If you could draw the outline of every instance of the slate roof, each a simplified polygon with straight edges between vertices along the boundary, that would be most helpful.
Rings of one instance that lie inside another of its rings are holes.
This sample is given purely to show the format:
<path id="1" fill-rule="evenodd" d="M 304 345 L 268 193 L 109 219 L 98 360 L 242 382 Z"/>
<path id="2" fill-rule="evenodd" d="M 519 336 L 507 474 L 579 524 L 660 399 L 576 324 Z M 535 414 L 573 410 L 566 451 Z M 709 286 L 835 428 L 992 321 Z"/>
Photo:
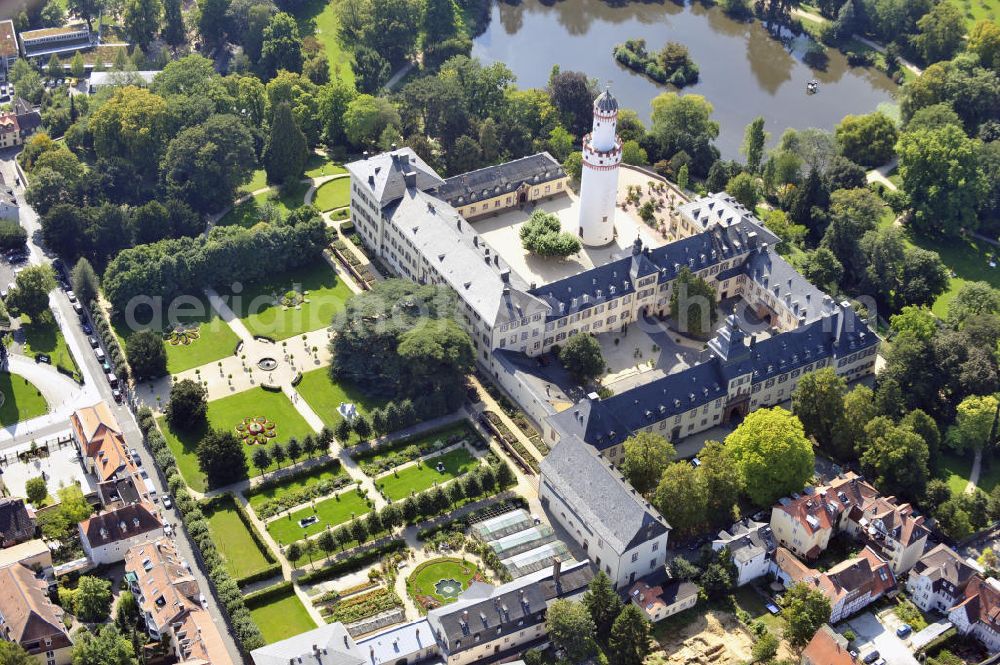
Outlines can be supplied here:
<path id="1" fill-rule="evenodd" d="M 768 291 L 798 318 L 802 323 L 814 320 L 827 310 L 832 300 L 819 289 L 814 286 L 794 269 L 789 263 L 774 251 L 754 252 L 744 265 L 744 271 L 750 279 Z"/>
<path id="2" fill-rule="evenodd" d="M 566 173 L 560 164 L 546 151 L 497 165 L 491 166 L 448 178 L 436 191 L 436 195 L 454 206 L 459 207 L 482 200 L 514 192 L 523 184 L 533 186 L 565 177 Z"/>
<path id="3" fill-rule="evenodd" d="M 944 544 L 940 544 L 927 552 L 913 567 L 911 574 L 925 576 L 931 580 L 932 588 L 936 591 L 945 586 L 950 593 L 961 592 L 977 573 L 976 569 L 966 563 L 962 557 L 951 548 Z"/>
<path id="4" fill-rule="evenodd" d="M 33 538 L 36 526 L 34 518 L 30 515 L 22 498 L 0 497 L 0 547 L 7 546 L 28 540 Z"/>
<path id="5" fill-rule="evenodd" d="M 410 240 L 418 252 L 430 262 L 447 283 L 492 327 L 498 320 L 519 319 L 545 307 L 542 303 L 522 291 L 512 282 L 510 269 L 481 242 L 469 223 L 464 220 L 453 207 L 418 188 L 407 189 L 396 201 L 385 208 L 384 212 L 402 235 Z"/>
<path id="6" fill-rule="evenodd" d="M 619 105 L 615 97 L 611 94 L 610 89 L 607 89 L 594 100 L 594 108 L 599 111 L 605 114 L 615 112 L 619 109 Z"/>
<path id="7" fill-rule="evenodd" d="M 455 602 L 428 612 L 427 619 L 439 642 L 449 656 L 504 637 L 544 622 L 548 604 L 555 599 L 575 598 L 585 592 L 592 575 L 588 562 L 575 562 L 561 567 L 559 582 L 555 583 L 551 567 L 530 574 L 498 587 L 474 582 Z"/>
<path id="8" fill-rule="evenodd" d="M 341 622 L 335 622 L 300 634 L 295 636 L 254 650 L 250 654 L 255 665 L 288 665 L 299 660 L 310 665 L 365 665 L 367 661 L 359 655 L 356 645 Z"/>
<path id="9" fill-rule="evenodd" d="M 746 562 L 774 551 L 776 545 L 769 524 L 761 522 L 756 522 L 749 518 L 736 523 L 727 531 L 721 531 L 713 544 L 722 547 L 727 547 L 735 562 Z"/>
<path id="10" fill-rule="evenodd" d="M 374 197 L 378 207 L 381 208 L 402 197 L 406 191 L 404 173 L 414 173 L 416 189 L 425 190 L 436 188 L 444 183 L 440 176 L 409 147 L 404 147 L 394 151 L 382 153 L 346 164 L 346 168 L 352 176 L 352 184 L 362 188 L 368 194 Z"/>
<path id="11" fill-rule="evenodd" d="M 580 515 L 581 520 L 592 529 L 617 553 L 623 553 L 639 544 L 660 536 L 669 530 L 670 526 L 660 513 L 629 485 L 619 471 L 576 437 L 570 436 L 560 440 L 541 464 L 542 482 L 548 483 L 562 499 Z"/>

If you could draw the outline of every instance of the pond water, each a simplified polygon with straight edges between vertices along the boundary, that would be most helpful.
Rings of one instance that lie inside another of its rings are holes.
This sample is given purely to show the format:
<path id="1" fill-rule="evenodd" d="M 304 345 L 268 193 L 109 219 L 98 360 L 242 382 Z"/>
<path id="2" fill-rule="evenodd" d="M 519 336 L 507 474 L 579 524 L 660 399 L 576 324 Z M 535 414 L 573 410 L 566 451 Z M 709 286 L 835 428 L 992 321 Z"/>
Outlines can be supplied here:
<path id="1" fill-rule="evenodd" d="M 553 65 L 582 72 L 612 87 L 622 106 L 635 109 L 645 121 L 649 121 L 651 99 L 660 93 L 676 89 L 656 83 L 620 65 L 613 59 L 612 47 L 630 38 L 644 38 L 650 51 L 658 51 L 668 40 L 684 43 L 700 69 L 700 81 L 682 92 L 704 95 L 714 106 L 714 117 L 720 124 L 720 135 L 716 143 L 725 158 L 737 158 L 745 127 L 755 116 L 764 115 L 772 145 L 787 127 L 832 129 L 845 114 L 872 112 L 881 102 L 891 102 L 897 86 L 887 76 L 873 68 L 850 67 L 842 54 L 830 48 L 827 70 L 815 71 L 801 61 L 809 42 L 806 36 L 783 42 L 773 39 L 759 22 L 743 23 L 730 19 L 717 6 L 708 8 L 698 3 L 683 7 L 670 1 L 608 3 L 601 0 L 564 0 L 544 3 L 537 0 L 524 0 L 517 4 L 495 3 L 489 27 L 474 42 L 473 55 L 485 62 L 504 61 L 513 71 L 520 87 L 544 87 Z M 815 77 L 820 83 L 818 95 L 806 95 L 806 83 Z"/>

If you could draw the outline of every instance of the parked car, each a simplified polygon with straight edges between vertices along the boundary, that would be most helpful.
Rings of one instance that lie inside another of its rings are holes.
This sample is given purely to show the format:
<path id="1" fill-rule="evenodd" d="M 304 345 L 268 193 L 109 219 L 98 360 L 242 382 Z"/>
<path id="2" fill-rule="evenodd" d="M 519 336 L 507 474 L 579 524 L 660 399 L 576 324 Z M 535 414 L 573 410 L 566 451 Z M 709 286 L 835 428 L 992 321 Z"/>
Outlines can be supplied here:
<path id="1" fill-rule="evenodd" d="M 107 365 L 106 360 L 106 356 L 103 350 L 99 347 L 95 347 L 94 351 L 97 358 L 100 363 L 101 361 L 105 373 L 110 373 L 111 369 L 109 365 Z"/>
<path id="2" fill-rule="evenodd" d="M 40 353 L 36 353 L 35 358 L 36 363 L 40 362 L 47 364 L 51 364 L 51 359 L 48 355 Z"/>
<path id="3" fill-rule="evenodd" d="M 90 324 L 85 322 L 83 323 L 82 324 L 82 331 L 87 335 L 92 335 L 93 333 L 93 329 L 90 325 Z"/>
<path id="4" fill-rule="evenodd" d="M 131 457 L 136 465 L 140 466 L 142 465 L 142 461 L 136 449 L 132 447 L 129 451 Z"/>
<path id="5" fill-rule="evenodd" d="M 172 537 L 173 533 L 173 529 L 169 523 L 164 525 L 164 534 L 168 537 Z"/>
<path id="6" fill-rule="evenodd" d="M 117 377 L 112 373 L 107 373 L 106 376 L 108 382 L 113 388 L 117 388 L 119 382 Z"/>
<path id="7" fill-rule="evenodd" d="M 77 303 L 77 298 L 75 295 L 74 291 L 70 290 L 69 289 L 66 293 L 66 294 L 71 303 Z"/>
<path id="8" fill-rule="evenodd" d="M 115 388 L 112 392 L 113 397 L 116 403 L 121 404 L 123 403 L 123 395 L 121 391 Z M 141 465 L 141 460 L 137 459 L 136 463 Z"/>
<path id="9" fill-rule="evenodd" d="M 99 340 L 94 336 L 92 335 L 88 337 L 88 341 L 91 346 L 91 347 L 95 349 L 99 347 L 100 345 Z"/>
<path id="10" fill-rule="evenodd" d="M 172 506 L 172 500 L 170 496 L 168 495 L 164 495 L 163 498 L 163 504 L 165 508 L 170 509 Z"/>
<path id="11" fill-rule="evenodd" d="M 912 631 L 912 627 L 908 624 L 904 623 L 896 629 L 896 635 L 900 638 L 904 638 L 908 636 Z"/>
<path id="12" fill-rule="evenodd" d="M 74 311 L 80 319 L 82 323 L 85 319 L 85 312 L 82 306 L 79 302 L 74 302 L 72 305 Z"/>
<path id="13" fill-rule="evenodd" d="M 880 655 L 878 650 L 873 650 L 864 656 L 863 661 L 866 665 L 871 665 L 879 659 Z"/>

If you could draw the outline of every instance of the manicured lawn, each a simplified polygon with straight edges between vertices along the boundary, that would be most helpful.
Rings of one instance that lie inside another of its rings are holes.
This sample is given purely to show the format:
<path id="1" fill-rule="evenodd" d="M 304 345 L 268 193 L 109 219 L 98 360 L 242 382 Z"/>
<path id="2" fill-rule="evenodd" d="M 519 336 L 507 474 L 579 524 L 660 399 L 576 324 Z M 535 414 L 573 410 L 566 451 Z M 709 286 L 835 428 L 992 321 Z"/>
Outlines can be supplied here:
<path id="1" fill-rule="evenodd" d="M 281 340 L 330 325 L 333 316 L 344 308 L 344 303 L 353 294 L 348 286 L 340 280 L 322 258 L 315 262 L 288 272 L 277 274 L 268 279 L 245 285 L 238 299 L 231 296 L 229 302 L 251 333 Z M 281 308 L 280 298 L 287 292 L 293 289 L 301 293 L 308 292 L 306 296 L 310 302 L 304 302 L 298 307 Z"/>
<path id="2" fill-rule="evenodd" d="M 971 452 L 961 456 L 949 451 L 940 456 L 939 465 L 940 470 L 938 476 L 947 482 L 954 495 L 958 495 L 965 491 L 972 466 L 973 456 Z M 984 459 L 977 487 L 988 494 L 1000 483 L 1000 462 L 994 461 L 990 466 L 984 455 Z"/>
<path id="3" fill-rule="evenodd" d="M 305 177 L 309 178 L 313 178 L 330 175 L 345 174 L 348 172 L 343 165 L 315 153 L 311 153 L 306 163 Z"/>
<path id="4" fill-rule="evenodd" d="M 249 228 L 263 221 L 269 220 L 276 215 L 283 218 L 288 216 L 291 211 L 301 207 L 304 203 L 304 197 L 309 188 L 308 184 L 299 182 L 284 192 L 273 186 L 234 207 L 216 222 L 218 226 L 230 226 L 237 225 Z M 266 182 L 260 182 L 258 172 L 245 188 L 248 192 L 268 186 Z M 269 207 L 274 211 L 270 215 L 265 209 Z"/>
<path id="5" fill-rule="evenodd" d="M 437 442 L 447 442 L 449 438 L 457 434 L 464 436 L 471 443 L 481 438 L 465 421 L 430 432 L 423 435 L 410 437 L 405 439 L 392 441 L 381 445 L 369 454 L 357 454 L 357 461 L 373 463 L 402 449 L 412 446 L 423 450 L 427 445 Z"/>
<path id="6" fill-rule="evenodd" d="M 227 569 L 233 577 L 238 579 L 262 571 L 270 565 L 237 512 L 232 500 L 226 500 L 210 510 L 206 510 L 205 514 L 212 537 L 220 554 L 225 561 Z"/>
<path id="7" fill-rule="evenodd" d="M 262 169 L 254 171 L 250 181 L 241 188 L 248 193 L 250 193 L 267 186 L 267 177 L 266 172 Z"/>
<path id="8" fill-rule="evenodd" d="M 168 372 L 174 374 L 220 360 L 233 354 L 239 341 L 238 335 L 215 313 L 204 295 L 180 297 L 173 305 L 173 311 L 164 312 L 170 321 L 156 322 L 156 326 L 145 326 L 139 329 L 149 328 L 160 334 L 177 326 L 197 330 L 198 337 L 194 339 L 188 338 L 188 344 L 180 342 L 173 344 L 165 340 Z M 117 316 L 111 321 L 124 351 L 128 336 L 133 332 L 121 316 Z M 150 322 L 151 318 L 138 310 L 133 318 L 140 323 Z"/>
<path id="9" fill-rule="evenodd" d="M 411 597 L 422 596 L 431 596 L 441 603 L 446 605 L 457 598 L 452 594 L 441 595 L 436 588 L 437 583 L 443 580 L 453 580 L 460 583 L 462 590 L 466 589 L 479 570 L 470 562 L 465 562 L 459 559 L 447 557 L 432 560 L 419 565 L 413 572 L 407 580 L 407 589 Z"/>
<path id="10" fill-rule="evenodd" d="M 258 387 L 210 402 L 208 406 L 208 426 L 232 431 L 245 418 L 263 416 L 276 424 L 276 441 L 285 442 L 294 437 L 300 440 L 313 431 L 283 393 L 270 392 Z M 177 461 L 178 467 L 186 482 L 196 491 L 203 492 L 207 489 L 206 478 L 199 468 L 196 452 L 197 445 L 208 428 L 204 426 L 195 431 L 175 433 L 167 425 L 165 418 L 160 418 L 159 422 L 169 446 Z M 245 446 L 244 451 L 249 461 L 251 446 Z"/>
<path id="11" fill-rule="evenodd" d="M 307 507 L 288 515 L 281 516 L 266 524 L 268 531 L 275 540 L 284 546 L 308 536 L 318 533 L 329 527 L 333 527 L 370 512 L 371 508 L 367 499 L 352 489 L 319 502 L 313 507 Z M 318 517 L 319 521 L 305 528 L 299 526 L 298 521 L 314 515 Z"/>
<path id="12" fill-rule="evenodd" d="M 264 605 L 250 609 L 251 617 L 259 627 L 265 640 L 269 644 L 283 640 L 313 629 L 317 627 L 315 623 L 302 603 L 295 594 L 293 590 L 289 589 L 287 594 L 271 599 Z"/>
<path id="13" fill-rule="evenodd" d="M 346 382 L 335 383 L 330 376 L 328 367 L 322 367 L 305 373 L 296 389 L 301 396 L 323 421 L 325 425 L 333 428 L 342 418 L 337 410 L 341 403 L 353 403 L 360 413 L 367 415 L 373 409 L 383 406 L 389 400 L 368 394 L 353 384 Z M 359 441 L 359 437 L 352 433 L 351 440 L 347 445 L 351 445 Z"/>
<path id="14" fill-rule="evenodd" d="M 335 468 L 331 467 L 324 468 L 318 467 L 312 470 L 308 474 L 293 478 L 267 488 L 250 491 L 245 493 L 251 507 L 256 510 L 265 503 L 282 497 L 289 493 L 304 489 L 328 480 L 332 480 L 345 474 L 343 468 L 339 466 Z"/>
<path id="15" fill-rule="evenodd" d="M 45 399 L 33 384 L 23 377 L 0 371 L 0 392 L 3 396 L 3 402 L 0 406 L 0 427 L 6 427 L 13 424 L 43 415 L 49 410 Z"/>
<path id="16" fill-rule="evenodd" d="M 343 177 L 326 182 L 318 188 L 315 194 L 313 204 L 321 211 L 328 211 L 337 208 L 348 206 L 350 202 L 350 177 Z"/>
<path id="17" fill-rule="evenodd" d="M 298 182 L 284 191 L 280 191 L 276 188 L 272 188 L 270 191 L 257 194 L 254 198 L 260 206 L 266 203 L 273 205 L 283 217 L 287 217 L 290 212 L 300 207 L 304 204 L 304 197 L 309 188 L 309 184 Z"/>
<path id="18" fill-rule="evenodd" d="M 299 23 L 299 29 L 302 36 L 314 35 L 323 46 L 330 64 L 330 77 L 338 77 L 352 84 L 354 83 L 353 62 L 352 54 L 342 46 L 338 37 L 339 24 L 338 3 L 332 0 L 308 0 L 294 13 Z"/>
<path id="19" fill-rule="evenodd" d="M 397 473 L 391 472 L 377 479 L 376 484 L 384 496 L 393 501 L 399 500 L 432 487 L 436 483 L 440 484 L 462 475 L 475 467 L 479 462 L 463 447 L 438 456 L 436 456 L 402 470 Z M 439 462 L 443 463 L 445 468 L 444 472 L 438 472 L 436 467 Z"/>
<path id="20" fill-rule="evenodd" d="M 216 222 L 216 226 L 241 226 L 245 228 L 251 228 L 257 224 L 267 219 L 261 205 L 256 198 L 250 198 L 235 206 Z"/>
<path id="21" fill-rule="evenodd" d="M 25 338 L 24 353 L 32 358 L 39 353 L 49 356 L 53 365 L 61 368 L 75 376 L 79 376 L 78 367 L 75 361 L 62 333 L 53 319 L 49 316 L 40 317 L 38 321 L 33 321 L 26 315 L 21 316 L 21 329 Z"/>

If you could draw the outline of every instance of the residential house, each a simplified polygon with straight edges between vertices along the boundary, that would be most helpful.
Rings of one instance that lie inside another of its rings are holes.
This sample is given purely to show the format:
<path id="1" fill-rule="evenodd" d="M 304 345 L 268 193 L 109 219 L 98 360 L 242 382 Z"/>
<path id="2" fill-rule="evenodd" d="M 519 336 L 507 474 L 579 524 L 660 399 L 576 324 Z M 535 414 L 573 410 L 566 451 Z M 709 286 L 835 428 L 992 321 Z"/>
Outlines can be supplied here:
<path id="1" fill-rule="evenodd" d="M 1000 652 L 1000 581 L 992 577 L 986 578 L 977 574 L 967 583 L 962 600 L 948 612 L 948 618 L 961 634 L 974 636 L 992 653 Z"/>
<path id="2" fill-rule="evenodd" d="M 824 624 L 815 634 L 801 654 L 801 665 L 857 665 L 858 661 L 851 653 L 848 646 L 848 640 L 842 635 L 833 630 L 829 624 Z"/>
<path id="3" fill-rule="evenodd" d="M 864 548 L 859 556 L 841 562 L 824 573 L 810 568 L 797 559 L 787 548 L 779 547 L 776 552 L 772 572 L 788 589 L 800 582 L 804 582 L 822 593 L 829 599 L 831 606 L 830 623 L 836 623 L 852 615 L 888 593 L 894 591 L 896 586 L 895 578 L 887 561 L 883 559 L 870 547 Z"/>
<path id="4" fill-rule="evenodd" d="M 40 539 L 33 539 L 16 545 L 0 549 L 0 568 L 19 563 L 29 568 L 36 573 L 48 573 L 53 565 L 51 551 L 45 542 Z"/>
<path id="5" fill-rule="evenodd" d="M 692 582 L 670 580 L 658 585 L 652 586 L 646 581 L 640 580 L 633 585 L 628 594 L 630 599 L 642 612 L 646 619 L 654 623 L 685 610 L 696 606 L 699 594 L 699 587 Z"/>
<path id="6" fill-rule="evenodd" d="M 121 427 L 107 403 L 102 401 L 92 406 L 77 410 L 70 417 L 72 433 L 81 453 L 86 470 L 95 477 L 98 487 L 98 498 L 104 507 L 111 509 L 149 498 L 147 485 L 138 477 L 139 470 L 129 452 Z"/>
<path id="7" fill-rule="evenodd" d="M 549 604 L 556 599 L 578 600 L 586 590 L 592 577 L 588 562 L 574 562 L 565 566 L 557 561 L 552 568 L 538 571 L 497 587 L 475 581 L 455 602 L 429 611 L 427 620 L 440 648 L 442 660 L 448 665 L 464 665 L 494 661 L 501 662 L 504 657 L 513 657 L 532 646 L 540 646 L 547 643 L 546 615 Z"/>
<path id="8" fill-rule="evenodd" d="M 598 568 L 607 574 L 616 588 L 627 589 L 639 579 L 664 568 L 670 526 L 660 513 L 625 480 L 624 476 L 590 446 L 573 436 L 560 441 L 542 462 L 539 483 L 539 498 L 544 508 L 579 544 Z"/>
<path id="9" fill-rule="evenodd" d="M 157 641 L 167 637 L 174 653 L 180 662 L 203 661 L 216 665 L 232 663 L 219 632 L 201 601 L 204 596 L 188 565 L 180 557 L 172 541 L 165 537 L 133 545 L 125 554 L 125 576 L 143 614 L 150 637 Z"/>
<path id="10" fill-rule="evenodd" d="M 911 569 L 907 581 L 907 591 L 912 601 L 924 612 L 936 611 L 945 613 L 962 601 L 967 584 L 981 571 L 977 563 L 964 559 L 947 545 L 939 544 L 925 554 Z"/>
<path id="11" fill-rule="evenodd" d="M 828 546 L 832 535 L 844 532 L 870 546 L 890 563 L 894 573 L 900 574 L 910 569 L 922 555 L 929 533 L 922 516 L 917 515 L 910 504 L 899 504 L 894 497 L 881 497 L 876 489 L 855 473 L 849 471 L 823 486 L 805 488 L 802 493 L 780 499 L 772 509 L 770 525 L 776 542 L 807 560 L 815 560 Z"/>
<path id="12" fill-rule="evenodd" d="M 36 522 L 34 514 L 25 503 L 24 499 L 11 497 L 0 497 L 0 548 L 5 548 L 34 538 L 36 530 Z"/>
<path id="13" fill-rule="evenodd" d="M 747 518 L 736 523 L 728 530 L 720 531 L 717 538 L 712 543 L 713 551 L 719 551 L 727 547 L 737 572 L 737 585 L 741 586 L 767 574 L 776 546 L 770 525 Z"/>
<path id="14" fill-rule="evenodd" d="M 78 527 L 84 551 L 88 559 L 95 565 L 109 564 L 123 561 L 129 549 L 140 543 L 163 536 L 163 523 L 152 505 L 146 502 L 140 502 L 127 505 L 97 515 L 79 523 Z"/>
<path id="15" fill-rule="evenodd" d="M 15 97 L 12 110 L 0 115 L 0 148 L 6 148 L 21 145 L 41 127 L 41 120 L 40 113 L 36 110 L 25 100 L 19 97 Z"/>
<path id="16" fill-rule="evenodd" d="M 71 661 L 72 641 L 62 621 L 64 611 L 48 599 L 48 582 L 37 578 L 35 572 L 24 565 L 17 563 L 0 568 L 0 638 L 17 643 L 41 665 L 68 665 Z"/>

